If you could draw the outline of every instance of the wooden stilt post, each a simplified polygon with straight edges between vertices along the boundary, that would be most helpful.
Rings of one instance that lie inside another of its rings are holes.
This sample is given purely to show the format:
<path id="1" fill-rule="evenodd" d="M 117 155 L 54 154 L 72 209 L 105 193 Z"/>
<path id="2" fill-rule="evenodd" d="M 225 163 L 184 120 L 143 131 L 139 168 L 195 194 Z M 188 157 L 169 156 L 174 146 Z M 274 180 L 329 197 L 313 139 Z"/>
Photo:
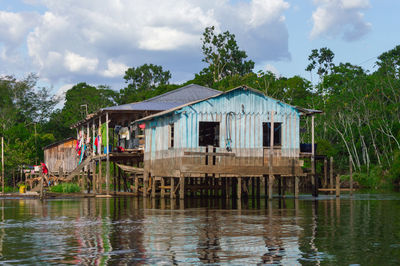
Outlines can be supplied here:
<path id="1" fill-rule="evenodd" d="M 312 194 L 315 198 L 317 196 L 316 191 L 316 185 L 317 187 L 315 176 L 316 175 L 315 170 L 315 157 L 314 132 L 314 115 L 312 115 L 311 118 L 312 121 L 311 126 L 311 141 L 312 139 L 311 147 L 312 151 L 311 158 L 311 176 L 312 190 Z"/>
<path id="2" fill-rule="evenodd" d="M 91 190 L 90 183 L 90 175 L 91 169 L 90 169 L 91 167 L 90 166 L 92 165 L 88 164 L 87 167 L 87 180 L 86 178 L 87 193 L 89 194 Z"/>
<path id="3" fill-rule="evenodd" d="M 328 161 L 326 156 L 324 159 L 324 183 L 323 187 L 326 188 L 328 187 Z"/>
<path id="4" fill-rule="evenodd" d="M 273 187 L 274 179 L 274 175 L 270 174 L 268 177 L 268 199 L 272 199 Z"/>
<path id="5" fill-rule="evenodd" d="M 287 186 L 286 181 L 286 177 L 281 177 L 283 176 L 279 177 L 282 179 L 282 185 L 283 183 L 282 190 L 282 197 L 285 197 L 286 187 Z"/>
<path id="6" fill-rule="evenodd" d="M 148 184 L 149 180 L 149 173 L 146 171 L 144 171 L 143 176 L 143 196 L 144 198 L 147 197 Z"/>
<path id="7" fill-rule="evenodd" d="M 102 183 L 103 185 L 102 167 L 102 160 L 100 156 L 98 165 L 99 167 L 99 176 L 98 180 L 99 184 L 99 193 L 103 194 L 103 190 Z M 98 155 L 100 155 L 102 154 L 101 143 L 101 115 L 99 115 L 98 133 L 98 145 L 97 150 L 98 148 Z"/>
<path id="8" fill-rule="evenodd" d="M 113 183 L 113 190 L 114 194 L 116 194 L 117 188 L 116 179 L 117 171 L 115 162 L 113 162 L 113 173 L 112 177 Z"/>
<path id="9" fill-rule="evenodd" d="M 156 179 L 153 175 L 152 180 L 152 184 L 151 197 L 154 198 L 156 197 Z"/>
<path id="10" fill-rule="evenodd" d="M 238 177 L 237 178 L 237 199 L 239 200 L 241 199 L 242 185 L 242 177 L 240 176 Z"/>
<path id="11" fill-rule="evenodd" d="M 183 200 L 185 195 L 185 179 L 183 175 L 181 174 L 179 181 L 179 187 L 180 185 L 179 189 L 180 187 L 179 196 L 180 200 Z"/>
<path id="12" fill-rule="evenodd" d="M 329 169 L 330 178 L 329 176 L 330 182 L 330 188 L 333 189 L 334 187 L 333 169 L 333 157 L 330 157 L 330 171 Z M 333 193 L 332 191 L 331 194 Z"/>
<path id="13" fill-rule="evenodd" d="M 2 148 L 1 155 L 2 173 L 2 177 L 1 182 L 2 180 L 2 192 L 4 195 L 5 189 L 5 182 L 4 182 L 5 180 L 4 171 L 5 173 L 4 168 L 4 137 L 2 136 L 1 140 L 1 144 Z"/>
<path id="14" fill-rule="evenodd" d="M 295 176 L 295 180 L 294 189 L 295 198 L 298 198 L 299 196 L 299 176 Z"/>
<path id="15" fill-rule="evenodd" d="M 336 197 L 340 197 L 340 175 L 337 175 L 336 178 Z"/>
<path id="16" fill-rule="evenodd" d="M 109 195 L 110 193 L 109 182 L 110 184 L 110 161 L 109 152 L 110 154 L 109 147 L 109 116 L 107 112 L 106 115 L 106 152 L 107 150 L 106 159 L 106 194 Z"/>
<path id="17" fill-rule="evenodd" d="M 255 177 L 251 177 L 252 189 L 251 194 L 252 192 L 252 197 L 254 200 L 255 196 L 255 193 L 256 195 L 255 190 Z"/>
<path id="18" fill-rule="evenodd" d="M 135 193 L 139 193 L 139 179 L 137 175 L 136 174 L 135 172 L 134 177 L 134 191 Z"/>
<path id="19" fill-rule="evenodd" d="M 226 195 L 226 199 L 229 199 L 231 195 L 230 194 L 230 180 L 232 179 L 225 177 L 226 181 L 225 183 Z"/>
<path id="20" fill-rule="evenodd" d="M 351 154 L 349 158 L 349 162 L 350 178 L 350 194 L 352 197 L 353 191 L 353 173 L 352 162 L 352 158 Z"/>
<path id="21" fill-rule="evenodd" d="M 175 199 L 176 198 L 175 195 L 175 179 L 176 178 L 172 177 L 171 178 L 170 182 L 171 180 L 170 197 L 171 199 Z"/>
<path id="22" fill-rule="evenodd" d="M 164 177 L 161 177 L 161 195 L 160 195 L 163 200 L 165 197 L 165 181 Z"/>
<path id="23" fill-rule="evenodd" d="M 276 177 L 278 178 L 278 194 L 281 198 L 282 194 L 282 177 L 280 176 Z"/>
<path id="24" fill-rule="evenodd" d="M 256 195 L 257 199 L 260 199 L 260 181 L 261 177 L 259 176 L 257 177 L 256 178 Z"/>
<path id="25" fill-rule="evenodd" d="M 268 199 L 272 199 L 272 192 L 274 180 L 273 171 L 272 166 L 273 168 L 273 155 L 274 137 L 274 111 L 272 111 L 271 114 L 271 118 L 270 127 L 271 125 L 270 132 L 270 148 L 268 164 L 269 164 L 269 170 L 268 189 Z"/>
<path id="26" fill-rule="evenodd" d="M 268 175 L 264 175 L 263 178 L 264 176 L 264 196 L 266 200 L 268 197 Z"/>
<path id="27" fill-rule="evenodd" d="M 93 180 L 92 184 L 93 186 L 93 193 L 96 194 L 97 192 L 97 179 L 96 162 L 94 159 L 92 162 Z M 95 120 L 93 120 L 92 123 L 92 144 L 93 142 L 92 149 L 92 156 L 94 157 L 96 153 L 95 154 L 95 150 L 94 145 L 96 136 L 95 135 Z"/>
<path id="28" fill-rule="evenodd" d="M 43 194 L 44 180 L 44 176 L 45 175 L 41 174 L 40 183 L 40 199 L 43 200 Z M 4 191 L 3 192 L 4 194 Z"/>

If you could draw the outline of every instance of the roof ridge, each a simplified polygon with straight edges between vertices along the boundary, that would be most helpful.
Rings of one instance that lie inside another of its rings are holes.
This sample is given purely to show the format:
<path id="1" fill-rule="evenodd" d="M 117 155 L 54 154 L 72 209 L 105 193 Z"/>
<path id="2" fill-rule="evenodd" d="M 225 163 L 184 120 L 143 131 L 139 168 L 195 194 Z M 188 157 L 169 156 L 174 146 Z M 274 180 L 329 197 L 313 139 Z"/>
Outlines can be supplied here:
<path id="1" fill-rule="evenodd" d="M 219 93 L 220 91 L 207 87 L 193 83 L 192 83 L 185 86 L 175 89 L 159 95 L 153 97 L 142 101 L 143 102 L 149 102 L 149 101 L 163 97 L 164 97 L 173 93 L 175 93 L 189 87 L 196 86 L 201 87 L 210 91 L 214 92 Z"/>

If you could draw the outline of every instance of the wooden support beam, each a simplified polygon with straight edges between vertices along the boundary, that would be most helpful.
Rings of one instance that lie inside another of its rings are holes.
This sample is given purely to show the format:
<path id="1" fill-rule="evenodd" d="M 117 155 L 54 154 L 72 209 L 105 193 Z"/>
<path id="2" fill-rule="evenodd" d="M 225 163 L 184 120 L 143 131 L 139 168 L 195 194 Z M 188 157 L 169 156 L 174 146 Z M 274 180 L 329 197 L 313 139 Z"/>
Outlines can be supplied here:
<path id="1" fill-rule="evenodd" d="M 330 182 L 330 188 L 334 188 L 334 184 L 333 171 L 334 173 L 333 168 L 333 157 L 330 157 L 330 163 L 329 172 L 330 178 L 329 176 Z"/>
<path id="2" fill-rule="evenodd" d="M 110 193 L 109 185 L 110 181 L 110 159 L 109 152 L 110 154 L 109 147 L 109 115 L 110 114 L 106 113 L 106 152 L 107 150 L 106 159 L 106 194 L 109 195 Z"/>
<path id="3" fill-rule="evenodd" d="M 170 197 L 171 199 L 175 199 L 176 198 L 175 193 L 175 179 L 173 176 L 171 179 L 170 177 L 171 186 L 170 193 Z"/>
<path id="4" fill-rule="evenodd" d="M 260 199 L 260 181 L 261 177 L 256 177 L 256 195 L 257 199 Z"/>
<path id="5" fill-rule="evenodd" d="M 226 179 L 225 183 L 226 197 L 226 199 L 229 199 L 231 197 L 230 192 L 230 184 L 231 180 L 230 179 L 225 177 L 225 181 Z"/>
<path id="6" fill-rule="evenodd" d="M 337 175 L 336 178 L 336 197 L 340 197 L 340 175 Z"/>
<path id="7" fill-rule="evenodd" d="M 242 177 L 240 176 L 238 177 L 237 178 L 237 199 L 239 200 L 241 199 L 242 185 Z"/>
<path id="8" fill-rule="evenodd" d="M 349 163 L 350 179 L 350 196 L 352 196 L 353 192 L 353 175 L 352 160 L 352 156 L 350 155 L 349 159 Z"/>
<path id="9" fill-rule="evenodd" d="M 4 195 L 5 189 L 5 184 L 4 179 L 5 181 L 4 170 L 4 138 L 2 135 L 1 141 L 1 145 L 2 149 L 1 152 L 1 158 L 2 172 L 2 176 L 1 180 L 2 184 L 2 192 Z"/>
<path id="10" fill-rule="evenodd" d="M 148 186 L 149 176 L 149 172 L 145 171 L 143 175 L 143 196 L 144 198 L 147 197 Z"/>
<path id="11" fill-rule="evenodd" d="M 264 197 L 267 198 L 268 196 L 268 175 L 263 175 L 264 179 Z"/>
<path id="12" fill-rule="evenodd" d="M 152 184 L 151 193 L 151 197 L 154 198 L 156 197 L 156 178 L 154 177 L 152 177 L 152 181 L 151 186 Z"/>
<path id="13" fill-rule="evenodd" d="M 285 197 L 286 187 L 287 189 L 286 185 L 287 187 L 286 178 L 287 177 L 282 177 L 281 175 L 282 182 L 282 186 L 283 184 L 282 189 L 282 197 Z"/>
<path id="14" fill-rule="evenodd" d="M 269 175 L 268 178 L 268 199 L 272 199 L 273 187 L 274 179 L 274 175 Z"/>
<path id="15" fill-rule="evenodd" d="M 165 181 L 164 177 L 161 177 L 161 183 L 160 187 L 161 191 L 160 197 L 161 195 L 161 199 L 164 199 L 165 197 L 165 187 L 166 189 L 165 185 Z"/>
<path id="16" fill-rule="evenodd" d="M 278 179 L 278 194 L 281 198 L 282 194 L 282 177 L 278 175 L 277 177 Z"/>
<path id="17" fill-rule="evenodd" d="M 294 192 L 295 198 L 298 198 L 299 196 L 299 176 L 296 176 L 294 177 L 295 181 L 294 188 Z"/>
<path id="18" fill-rule="evenodd" d="M 179 179 L 179 187 L 180 185 L 179 198 L 181 200 L 183 200 L 185 195 L 185 179 L 183 175 L 181 175 Z"/>
<path id="19" fill-rule="evenodd" d="M 324 182 L 323 187 L 326 188 L 328 187 L 328 163 L 327 158 L 324 158 Z"/>

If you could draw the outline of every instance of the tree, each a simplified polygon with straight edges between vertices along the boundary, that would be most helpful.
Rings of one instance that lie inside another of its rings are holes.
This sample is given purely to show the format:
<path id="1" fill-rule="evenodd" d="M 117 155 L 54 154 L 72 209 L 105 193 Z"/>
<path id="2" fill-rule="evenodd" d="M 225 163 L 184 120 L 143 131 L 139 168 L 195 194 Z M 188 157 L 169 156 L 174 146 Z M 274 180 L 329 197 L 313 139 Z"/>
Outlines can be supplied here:
<path id="1" fill-rule="evenodd" d="M 214 81 L 217 82 L 228 76 L 238 75 L 242 76 L 251 72 L 254 67 L 254 62 L 251 60 L 246 61 L 247 55 L 245 51 L 239 49 L 238 45 L 235 39 L 235 35 L 228 31 L 218 34 L 214 34 L 215 26 L 205 28 L 202 40 L 203 42 L 202 49 L 204 56 L 202 61 L 208 63 L 209 67 L 202 70 L 203 74 L 211 73 Z"/>
<path id="2" fill-rule="evenodd" d="M 317 73 L 322 81 L 322 76 L 329 74 L 334 64 L 332 63 L 334 58 L 334 54 L 329 48 L 325 47 L 323 48 L 317 49 L 313 49 L 311 53 L 307 59 L 311 62 L 310 63 L 305 70 L 310 72 L 310 73 L 315 69 L 317 69 Z"/>
<path id="3" fill-rule="evenodd" d="M 96 88 L 84 82 L 74 85 L 70 90 L 66 91 L 64 107 L 60 110 L 53 112 L 50 120 L 45 129 L 51 130 L 55 135 L 57 140 L 72 136 L 73 132 L 70 128 L 71 125 L 85 118 L 86 116 L 86 107 L 87 109 L 87 113 L 92 113 L 102 108 L 115 105 L 118 97 L 118 93 L 112 90 L 107 86 L 101 85 Z"/>
<path id="4" fill-rule="evenodd" d="M 168 85 L 171 77 L 170 71 L 164 71 L 162 67 L 157 65 L 149 64 L 145 64 L 138 67 L 127 68 L 124 76 L 125 82 L 129 85 L 120 91 L 121 96 L 120 103 L 124 103 L 132 99 L 136 95 L 141 94 L 154 89 L 159 86 Z"/>

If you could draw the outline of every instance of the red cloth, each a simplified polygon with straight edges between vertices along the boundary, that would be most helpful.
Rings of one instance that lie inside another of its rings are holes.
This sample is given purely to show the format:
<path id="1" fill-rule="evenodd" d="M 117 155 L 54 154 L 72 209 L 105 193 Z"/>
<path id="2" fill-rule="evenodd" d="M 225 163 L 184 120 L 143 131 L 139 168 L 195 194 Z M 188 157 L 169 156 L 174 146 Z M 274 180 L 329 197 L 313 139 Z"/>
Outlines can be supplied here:
<path id="1" fill-rule="evenodd" d="M 140 124 L 139 127 L 141 129 L 145 129 L 145 124 L 143 123 L 144 124 Z"/>
<path id="2" fill-rule="evenodd" d="M 97 147 L 98 145 L 98 136 L 97 138 L 96 136 L 94 145 Z"/>
<path id="3" fill-rule="evenodd" d="M 42 172 L 43 174 L 47 174 L 48 173 L 48 169 L 44 163 L 41 163 L 42 168 Z"/>

